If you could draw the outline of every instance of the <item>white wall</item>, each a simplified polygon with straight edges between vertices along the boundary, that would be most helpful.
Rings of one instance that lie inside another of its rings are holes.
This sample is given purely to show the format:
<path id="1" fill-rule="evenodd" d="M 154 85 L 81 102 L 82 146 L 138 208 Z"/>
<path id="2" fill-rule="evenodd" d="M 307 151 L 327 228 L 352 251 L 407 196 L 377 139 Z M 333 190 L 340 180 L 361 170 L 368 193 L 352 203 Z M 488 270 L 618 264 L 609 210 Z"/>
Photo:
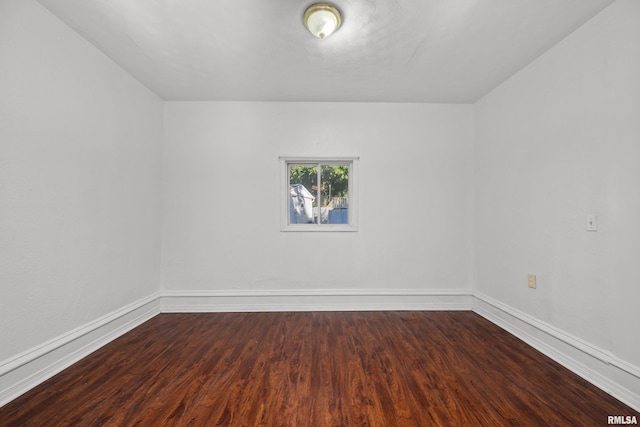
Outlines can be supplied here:
<path id="1" fill-rule="evenodd" d="M 593 350 L 609 356 L 637 374 L 640 363 L 640 342 L 638 338 L 640 289 L 637 273 L 640 248 L 640 2 L 634 0 L 620 0 L 475 104 L 475 179 L 476 287 L 478 291 L 575 338 Z M 586 232 L 586 216 L 591 213 L 599 215 L 599 231 Z M 538 288 L 534 290 L 527 287 L 527 273 L 537 274 Z"/>
<path id="2" fill-rule="evenodd" d="M 36 2 L 29 0 L 4 0 L 0 5 L 0 195 L 0 362 L 32 349 L 142 298 L 157 292 L 159 267 L 160 151 L 162 124 L 162 101 Z"/>
<path id="3" fill-rule="evenodd" d="M 167 102 L 165 106 L 163 184 L 162 289 L 167 290 L 228 290 L 261 291 L 266 290 L 469 289 L 471 282 L 471 215 L 472 107 L 467 105 L 372 104 L 329 103 L 265 103 Z M 359 156 L 359 231 L 351 233 L 301 233 L 280 231 L 280 156 Z"/>

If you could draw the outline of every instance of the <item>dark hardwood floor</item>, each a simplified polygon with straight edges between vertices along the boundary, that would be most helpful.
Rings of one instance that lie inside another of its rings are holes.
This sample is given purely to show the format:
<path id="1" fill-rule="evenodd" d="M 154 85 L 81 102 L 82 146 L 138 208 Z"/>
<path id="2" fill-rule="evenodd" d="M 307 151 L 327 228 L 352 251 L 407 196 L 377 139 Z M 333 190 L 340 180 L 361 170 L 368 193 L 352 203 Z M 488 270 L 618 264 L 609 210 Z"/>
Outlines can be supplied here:
<path id="1" fill-rule="evenodd" d="M 607 426 L 608 415 L 635 415 L 639 414 L 473 312 L 434 312 L 328 312 L 160 314 L 0 409 L 0 425 L 5 426 L 325 426 Z"/>

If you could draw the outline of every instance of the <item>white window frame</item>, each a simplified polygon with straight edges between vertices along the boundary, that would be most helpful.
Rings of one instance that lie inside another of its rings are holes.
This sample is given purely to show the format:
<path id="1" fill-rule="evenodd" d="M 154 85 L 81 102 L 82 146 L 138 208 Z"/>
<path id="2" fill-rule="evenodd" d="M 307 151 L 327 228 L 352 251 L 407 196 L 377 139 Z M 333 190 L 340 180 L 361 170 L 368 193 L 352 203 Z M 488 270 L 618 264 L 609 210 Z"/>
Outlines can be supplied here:
<path id="1" fill-rule="evenodd" d="M 357 169 L 358 157 L 280 157 L 281 169 L 281 231 L 316 232 L 352 232 L 357 231 Z M 290 200 L 289 165 L 306 165 L 304 164 L 314 165 L 318 164 L 327 165 L 349 165 L 349 178 L 348 191 L 349 197 L 348 220 L 348 224 L 323 224 L 319 223 L 299 224 L 289 224 L 289 218 Z"/>

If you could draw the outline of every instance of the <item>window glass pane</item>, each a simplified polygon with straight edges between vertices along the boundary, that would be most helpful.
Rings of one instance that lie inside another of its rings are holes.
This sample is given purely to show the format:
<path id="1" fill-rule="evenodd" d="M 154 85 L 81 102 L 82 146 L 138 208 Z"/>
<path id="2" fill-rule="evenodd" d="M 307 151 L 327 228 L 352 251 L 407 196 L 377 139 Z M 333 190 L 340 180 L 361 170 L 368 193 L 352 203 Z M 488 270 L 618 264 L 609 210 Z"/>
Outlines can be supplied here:
<path id="1" fill-rule="evenodd" d="M 320 198 L 322 223 L 333 224 L 348 224 L 349 190 L 349 165 L 321 165 L 321 191 Z"/>
<path id="2" fill-rule="evenodd" d="M 296 158 L 289 158 L 281 157 L 282 191 L 281 231 L 323 232 L 328 231 L 357 231 L 356 166 L 356 158 L 345 157 L 335 158 L 310 158 L 306 157 Z"/>
<path id="3" fill-rule="evenodd" d="M 316 165 L 289 165 L 288 176 L 289 174 L 289 191 L 290 195 L 289 208 L 289 224 L 295 224 L 312 223 L 317 221 L 317 213 L 315 213 L 318 200 L 317 193 L 318 186 L 317 183 L 317 173 L 318 169 Z"/>

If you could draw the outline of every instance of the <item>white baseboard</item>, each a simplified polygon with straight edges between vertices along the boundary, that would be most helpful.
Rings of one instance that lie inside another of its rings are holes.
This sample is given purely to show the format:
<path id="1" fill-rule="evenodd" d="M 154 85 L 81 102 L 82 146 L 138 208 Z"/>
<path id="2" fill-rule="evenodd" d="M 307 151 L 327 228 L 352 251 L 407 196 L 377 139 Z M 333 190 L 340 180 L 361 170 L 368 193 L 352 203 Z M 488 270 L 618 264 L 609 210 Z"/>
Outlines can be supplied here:
<path id="1" fill-rule="evenodd" d="M 358 311 L 411 310 L 471 310 L 472 294 L 470 290 L 349 290 L 338 289 L 334 290 L 265 290 L 243 291 L 239 290 L 219 291 L 161 291 L 162 312 L 218 312 L 317 311 Z"/>
<path id="2" fill-rule="evenodd" d="M 552 359 L 634 409 L 640 411 L 640 369 L 620 359 L 606 350 L 597 347 L 551 325 L 478 292 L 474 292 L 473 311 L 509 332 Z"/>
<path id="3" fill-rule="evenodd" d="M 75 363 L 81 359 L 137 326 L 143 323 L 159 313 L 159 300 L 158 295 L 154 294 L 117 310 L 94 321 L 75 329 L 4 361 L 0 361 L 0 406 L 2 406 Z"/>

